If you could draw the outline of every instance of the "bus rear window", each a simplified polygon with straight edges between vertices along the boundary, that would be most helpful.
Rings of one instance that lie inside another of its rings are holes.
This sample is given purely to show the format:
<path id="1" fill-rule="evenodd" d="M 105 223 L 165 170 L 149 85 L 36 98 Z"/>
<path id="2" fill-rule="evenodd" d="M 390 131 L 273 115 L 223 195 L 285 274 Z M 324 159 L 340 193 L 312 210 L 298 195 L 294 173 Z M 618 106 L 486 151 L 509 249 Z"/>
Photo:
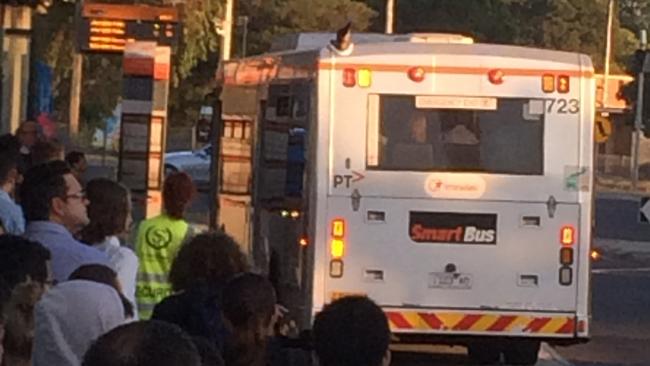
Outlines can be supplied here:
<path id="1" fill-rule="evenodd" d="M 544 109 L 542 100 L 524 99 L 453 97 L 427 97 L 384 95 L 371 95 L 369 106 L 367 165 L 369 170 L 388 170 L 442 172 L 474 172 L 517 175 L 543 175 L 544 145 Z"/>

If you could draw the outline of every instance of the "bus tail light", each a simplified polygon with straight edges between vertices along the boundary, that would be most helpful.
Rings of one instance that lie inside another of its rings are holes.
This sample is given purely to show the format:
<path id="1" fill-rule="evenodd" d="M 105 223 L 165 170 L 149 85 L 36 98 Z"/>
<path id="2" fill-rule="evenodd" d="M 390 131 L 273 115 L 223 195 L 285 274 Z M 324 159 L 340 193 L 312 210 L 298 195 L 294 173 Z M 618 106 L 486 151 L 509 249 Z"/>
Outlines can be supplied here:
<path id="1" fill-rule="evenodd" d="M 573 249 L 569 247 L 563 247 L 560 251 L 560 264 L 565 265 L 572 265 L 573 263 Z"/>
<path id="2" fill-rule="evenodd" d="M 570 226 L 566 226 L 561 229 L 560 238 L 561 244 L 567 246 L 573 245 L 575 242 L 575 231 L 574 227 Z"/>
<path id="3" fill-rule="evenodd" d="M 340 218 L 336 218 L 331 221 L 330 255 L 332 259 L 330 263 L 330 277 L 335 278 L 339 278 L 343 276 L 343 258 L 345 254 L 346 248 L 345 236 L 346 230 L 346 224 L 344 219 Z"/>
<path id="4" fill-rule="evenodd" d="M 546 74 L 542 76 L 542 91 L 546 93 L 553 93 L 555 90 L 555 79 L 554 75 L 548 74 Z"/>
<path id="5" fill-rule="evenodd" d="M 338 239 L 342 239 L 344 237 L 345 233 L 345 221 L 342 219 L 334 219 L 333 221 L 332 219 L 331 230 L 331 236 Z"/>
<path id="6" fill-rule="evenodd" d="M 410 68 L 409 68 L 407 73 L 410 80 L 414 81 L 415 82 L 421 82 L 425 79 L 426 75 L 426 73 L 423 67 L 412 67 Z"/>
<path id="7" fill-rule="evenodd" d="M 345 68 L 343 71 L 343 85 L 348 88 L 356 86 L 356 70 L 351 68 Z"/>
<path id="8" fill-rule="evenodd" d="M 335 259 L 330 261 L 330 276 L 333 278 L 341 278 L 343 275 L 343 263 L 340 259 Z"/>
<path id="9" fill-rule="evenodd" d="M 502 70 L 498 69 L 493 69 L 488 72 L 488 78 L 490 82 L 491 83 L 495 85 L 501 85 L 503 82 L 504 74 Z"/>
<path id="10" fill-rule="evenodd" d="M 332 239 L 330 248 L 331 250 L 331 256 L 336 259 L 339 259 L 343 257 L 345 252 L 345 244 L 343 240 L 341 239 Z"/>
<path id="11" fill-rule="evenodd" d="M 569 93 L 570 89 L 570 77 L 566 75 L 559 75 L 557 79 L 557 91 L 560 93 L 565 93 L 563 94 Z"/>
<path id="12" fill-rule="evenodd" d="M 559 275 L 559 280 L 560 284 L 564 286 L 567 286 L 571 285 L 573 277 L 572 268 L 568 266 L 563 266 L 560 268 Z"/>

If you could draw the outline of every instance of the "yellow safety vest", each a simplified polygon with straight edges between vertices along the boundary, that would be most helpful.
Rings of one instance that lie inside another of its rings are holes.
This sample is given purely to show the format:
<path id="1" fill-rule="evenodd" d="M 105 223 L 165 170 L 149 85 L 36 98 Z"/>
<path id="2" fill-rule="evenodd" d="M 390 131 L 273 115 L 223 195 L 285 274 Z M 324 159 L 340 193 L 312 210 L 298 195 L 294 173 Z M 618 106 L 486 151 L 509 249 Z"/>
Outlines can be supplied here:
<path id="1" fill-rule="evenodd" d="M 172 293 L 171 285 L 167 279 L 174 259 L 186 237 L 191 236 L 189 224 L 181 219 L 174 219 L 165 214 L 162 214 L 153 218 L 141 222 L 138 228 L 136 243 L 136 253 L 140 261 L 137 279 L 136 294 L 140 319 L 150 319 L 154 306 Z"/>

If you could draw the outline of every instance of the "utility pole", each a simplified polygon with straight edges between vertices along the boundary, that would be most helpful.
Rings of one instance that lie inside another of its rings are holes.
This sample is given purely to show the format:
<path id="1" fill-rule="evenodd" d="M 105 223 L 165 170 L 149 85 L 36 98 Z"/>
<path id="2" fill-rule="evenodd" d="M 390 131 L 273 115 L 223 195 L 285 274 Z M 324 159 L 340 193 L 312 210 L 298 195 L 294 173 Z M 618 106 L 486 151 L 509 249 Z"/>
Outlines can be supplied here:
<path id="1" fill-rule="evenodd" d="M 394 29 L 394 16 L 395 4 L 395 0 L 387 0 L 386 5 L 386 26 L 385 30 L 386 34 L 392 34 Z"/>
<path id="2" fill-rule="evenodd" d="M 612 44 L 612 30 L 613 24 L 614 6 L 615 0 L 609 0 L 608 11 L 606 42 L 603 83 L 603 92 L 602 107 L 606 109 L 606 105 L 608 96 L 608 80 L 610 72 L 610 64 Z"/>
<path id="3" fill-rule="evenodd" d="M 232 38 L 233 14 L 234 0 L 226 0 L 226 8 L 224 18 L 221 22 L 220 33 L 221 37 L 220 58 L 221 61 L 225 61 L 229 60 L 231 56 Z"/>
<path id="4" fill-rule="evenodd" d="M 639 153 L 640 137 L 643 120 L 644 98 L 644 82 L 646 65 L 649 61 L 647 55 L 646 55 L 640 69 L 640 72 L 637 79 L 638 87 L 636 105 L 636 111 L 634 127 L 632 161 L 631 171 L 632 179 L 632 190 L 636 190 L 638 183 L 638 173 Z M 641 50 L 646 50 L 647 46 L 647 34 L 646 30 L 642 30 L 640 34 Z"/>
<path id="5" fill-rule="evenodd" d="M 249 17 L 247 16 L 239 16 L 237 22 L 238 26 L 242 27 L 242 39 L 241 50 L 240 54 L 242 58 L 246 57 L 247 53 L 247 45 L 248 31 Z"/>
<path id="6" fill-rule="evenodd" d="M 73 56 L 72 72 L 70 93 L 69 116 L 69 133 L 70 137 L 76 137 L 79 132 L 79 120 L 81 100 L 82 79 L 83 67 L 83 56 L 80 52 L 76 51 Z"/>
<path id="7" fill-rule="evenodd" d="M 219 228 L 220 199 L 222 162 L 221 161 L 221 141 L 223 133 L 222 107 L 221 98 L 222 88 L 218 87 L 215 91 L 216 99 L 214 104 L 211 125 L 210 139 L 212 143 L 212 151 L 210 169 L 210 197 L 212 201 L 209 214 L 209 224 L 211 229 L 215 230 Z M 233 6 L 234 0 L 226 0 L 226 7 L 224 17 L 217 26 L 217 33 L 221 36 L 220 59 L 221 68 L 224 62 L 230 59 L 231 53 L 232 37 L 233 15 Z"/>

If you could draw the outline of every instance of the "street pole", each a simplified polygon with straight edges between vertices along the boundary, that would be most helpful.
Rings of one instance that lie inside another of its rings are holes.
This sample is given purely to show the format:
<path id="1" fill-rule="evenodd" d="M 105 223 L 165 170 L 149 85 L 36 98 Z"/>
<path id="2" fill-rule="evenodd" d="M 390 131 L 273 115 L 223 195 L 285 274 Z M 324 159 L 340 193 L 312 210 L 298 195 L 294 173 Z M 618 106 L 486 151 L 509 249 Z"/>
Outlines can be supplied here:
<path id="1" fill-rule="evenodd" d="M 612 42 L 612 30 L 613 24 L 614 4 L 615 0 L 609 0 L 606 42 L 603 83 L 602 106 L 604 109 L 607 105 L 608 91 L 608 80 L 610 72 L 610 65 Z"/>
<path id="2" fill-rule="evenodd" d="M 220 59 L 221 61 L 225 61 L 229 60 L 231 56 L 232 36 L 233 14 L 234 0 L 227 0 L 224 18 L 221 23 L 221 36 Z"/>
<path id="3" fill-rule="evenodd" d="M 238 19 L 238 25 L 242 27 L 242 40 L 241 51 L 240 53 L 242 58 L 245 58 L 247 53 L 247 45 L 248 31 L 249 17 L 247 16 L 239 16 Z"/>
<path id="4" fill-rule="evenodd" d="M 209 212 L 209 225 L 211 230 L 217 230 L 219 227 L 221 172 L 222 168 L 221 155 L 221 140 L 223 132 L 222 109 L 221 99 L 222 89 L 219 85 L 215 91 L 216 99 L 213 108 L 213 112 L 211 124 L 211 132 L 212 152 L 210 170 L 210 197 L 212 201 Z M 221 37 L 220 58 L 220 67 L 223 67 L 224 61 L 229 61 L 231 54 L 233 15 L 233 6 L 234 0 L 226 0 L 226 7 L 224 17 L 217 31 Z"/>
<path id="5" fill-rule="evenodd" d="M 644 63 L 642 63 L 640 72 L 637 79 L 638 85 L 636 107 L 636 111 L 634 127 L 635 127 L 633 139 L 632 168 L 631 166 L 632 180 L 632 190 L 636 190 L 638 183 L 638 173 L 640 138 L 642 125 L 643 111 L 644 75 Z M 640 34 L 641 49 L 646 51 L 647 43 L 647 34 L 646 30 L 642 30 Z"/>
<path id="6" fill-rule="evenodd" d="M 386 5 L 386 25 L 385 32 L 388 34 L 392 34 L 394 30 L 394 16 L 395 4 L 395 0 L 387 0 Z"/>
<path id="7" fill-rule="evenodd" d="M 69 134 L 72 138 L 78 136 L 79 130 L 79 120 L 81 99 L 80 99 L 82 79 L 83 56 L 80 52 L 76 52 L 73 56 L 72 74 L 70 94 L 69 115 Z"/>

